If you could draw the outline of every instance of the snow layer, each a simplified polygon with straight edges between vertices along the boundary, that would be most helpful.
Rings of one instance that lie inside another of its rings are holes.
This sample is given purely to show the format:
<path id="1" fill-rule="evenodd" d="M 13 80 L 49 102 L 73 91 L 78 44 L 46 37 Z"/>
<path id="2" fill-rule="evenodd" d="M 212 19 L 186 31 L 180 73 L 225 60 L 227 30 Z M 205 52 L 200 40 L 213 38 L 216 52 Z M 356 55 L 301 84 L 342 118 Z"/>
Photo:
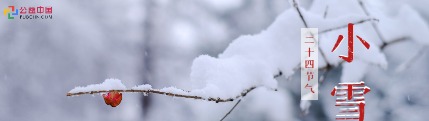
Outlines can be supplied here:
<path id="1" fill-rule="evenodd" d="M 94 84 L 83 87 L 76 87 L 68 92 L 70 93 L 85 92 L 94 91 L 98 91 L 115 90 L 125 90 L 126 88 L 127 87 L 123 84 L 122 84 L 121 80 L 115 79 L 107 79 L 102 83 L 98 84 Z"/>
<path id="2" fill-rule="evenodd" d="M 244 90 L 253 86 L 261 86 L 273 89 L 277 88 L 277 81 L 272 77 L 280 71 L 283 72 L 284 77 L 288 77 L 293 74 L 294 69 L 300 62 L 300 47 L 300 35 L 300 28 L 304 28 L 304 25 L 296 10 L 293 8 L 287 10 L 279 16 L 273 24 L 269 26 L 267 30 L 255 35 L 249 35 L 241 36 L 232 42 L 224 52 L 220 54 L 218 58 L 203 55 L 195 59 L 192 66 L 191 80 L 194 81 L 204 82 L 205 86 L 201 89 L 196 91 L 201 92 L 202 97 L 234 97 Z M 369 18 L 362 16 L 346 16 L 330 19 L 323 19 L 321 15 L 317 15 L 309 12 L 301 8 L 301 11 L 308 25 L 312 27 L 317 27 L 321 31 L 340 26 L 344 26 L 351 22 L 355 22 Z M 328 32 L 326 36 L 322 36 L 320 44 L 322 51 L 329 54 L 327 62 L 335 65 L 342 61 L 338 56 L 347 52 L 346 46 L 342 46 L 334 53 L 330 52 L 336 38 L 340 34 L 347 34 L 346 31 L 335 31 Z M 355 49 L 355 58 L 371 64 L 386 66 L 387 64 L 384 54 L 380 52 L 379 48 L 373 47 L 368 50 L 362 46 Z M 323 63 L 327 61 L 319 58 Z M 365 37 L 363 32 L 361 36 Z M 321 66 L 327 66 L 322 63 Z"/>
<path id="3" fill-rule="evenodd" d="M 140 85 L 130 88 L 133 90 L 148 90 L 152 89 L 152 86 L 148 84 L 142 84 L 144 85 Z"/>
<path id="4" fill-rule="evenodd" d="M 270 68 L 267 68 L 268 64 L 261 61 L 255 61 L 242 56 L 236 56 L 228 58 L 218 59 L 205 55 L 195 58 L 192 69 L 191 79 L 197 81 L 205 81 L 207 85 L 202 89 L 192 91 L 192 93 L 197 94 L 204 97 L 212 97 L 229 98 L 237 96 L 243 91 L 251 87 L 259 86 L 263 85 L 272 88 L 276 88 L 277 82 L 273 78 L 273 72 L 270 72 Z"/>

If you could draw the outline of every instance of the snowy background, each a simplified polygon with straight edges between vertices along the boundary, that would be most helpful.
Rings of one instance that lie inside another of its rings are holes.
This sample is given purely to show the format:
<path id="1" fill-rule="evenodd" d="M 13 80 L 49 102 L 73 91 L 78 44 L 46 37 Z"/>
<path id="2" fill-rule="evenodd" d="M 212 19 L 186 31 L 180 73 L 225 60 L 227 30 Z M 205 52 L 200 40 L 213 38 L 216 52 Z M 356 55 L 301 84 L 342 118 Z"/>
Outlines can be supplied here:
<path id="1" fill-rule="evenodd" d="M 136 121 L 140 120 L 161 121 L 168 120 L 187 121 L 191 120 L 206 121 L 219 121 L 235 103 L 219 103 L 190 99 L 176 98 L 160 95 L 143 96 L 137 93 L 125 93 L 121 104 L 115 108 L 105 105 L 100 95 L 87 95 L 76 97 L 66 97 L 66 93 L 76 86 L 101 83 L 108 78 L 119 78 L 127 88 L 142 84 L 151 84 L 154 89 L 172 86 L 183 89 L 190 90 L 200 86 L 199 82 L 192 82 L 196 75 L 191 75 L 194 59 L 205 60 L 208 56 L 224 58 L 237 54 L 247 54 L 252 57 L 274 57 L 273 65 L 269 65 L 268 70 L 278 65 L 285 67 L 298 64 L 299 58 L 285 58 L 300 54 L 293 47 L 298 47 L 299 28 L 304 26 L 288 0 L 126 0 L 76 0 L 72 1 L 14 0 L 2 0 L 0 4 L 1 11 L 9 5 L 22 6 L 53 6 L 53 20 L 8 20 L 3 14 L 0 19 L 0 121 L 55 121 L 59 120 L 70 121 L 92 121 L 96 120 L 111 121 Z M 248 94 L 225 120 L 309 121 L 335 120 L 334 98 L 329 95 L 333 87 L 339 82 L 350 80 L 363 80 L 373 90 L 365 96 L 367 100 L 365 117 L 367 121 L 426 121 L 425 117 L 429 111 L 429 68 L 429 39 L 426 39 L 429 34 L 429 1 L 421 0 L 362 0 L 372 17 L 379 19 L 375 24 L 379 27 L 382 37 L 377 36 L 371 22 L 355 25 L 355 32 L 371 43 L 375 55 L 355 55 L 357 64 L 349 65 L 337 63 L 339 53 L 329 52 L 339 34 L 346 34 L 345 28 L 320 36 L 326 41 L 325 52 L 328 56 L 327 62 L 334 65 L 323 82 L 319 85 L 319 101 L 312 101 L 309 108 L 301 108 L 299 71 L 292 74 L 285 69 L 283 77 L 275 78 L 278 91 L 273 91 L 267 88 L 258 88 Z M 298 0 L 300 6 L 310 27 L 330 28 L 367 17 L 359 4 L 358 0 Z M 390 44 L 382 49 L 377 49 L 384 44 L 381 39 L 388 41 L 405 36 L 407 41 Z M 366 52 L 361 45 L 355 47 L 355 53 Z M 345 50 L 345 42 L 337 51 Z M 259 47 L 251 45 L 276 45 Z M 285 44 L 284 48 L 275 42 Z M 246 61 L 253 62 L 259 58 Z M 239 47 L 255 47 L 245 49 Z M 276 49 L 283 50 L 276 53 Z"/>

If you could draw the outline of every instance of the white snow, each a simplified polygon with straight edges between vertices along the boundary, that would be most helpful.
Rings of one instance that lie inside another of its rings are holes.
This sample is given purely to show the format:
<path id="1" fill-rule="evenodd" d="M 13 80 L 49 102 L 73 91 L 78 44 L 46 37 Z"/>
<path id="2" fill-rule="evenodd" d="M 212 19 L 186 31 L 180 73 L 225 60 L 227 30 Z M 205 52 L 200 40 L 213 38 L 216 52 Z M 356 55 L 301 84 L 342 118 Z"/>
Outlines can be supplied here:
<path id="1" fill-rule="evenodd" d="M 300 62 L 299 57 L 299 50 L 300 28 L 304 27 L 303 23 L 295 9 L 288 9 L 278 17 L 274 23 L 268 27 L 268 29 L 258 34 L 241 36 L 232 42 L 224 52 L 220 54 L 218 58 L 203 55 L 195 59 L 192 66 L 191 79 L 193 81 L 205 82 L 203 88 L 197 91 L 204 97 L 232 97 L 236 96 L 246 89 L 255 86 L 261 86 L 273 89 L 277 88 L 277 81 L 272 77 L 280 71 L 283 72 L 284 77 L 288 77 L 293 74 L 293 68 L 297 66 Z M 321 15 L 317 15 L 302 9 L 300 10 L 305 17 L 307 24 L 312 27 L 316 27 L 323 31 L 330 28 L 346 25 L 351 22 L 356 22 L 370 17 L 362 16 L 344 16 L 332 19 L 323 19 Z M 346 29 L 342 29 L 322 34 L 320 45 L 322 50 L 328 58 L 327 62 L 336 65 L 343 60 L 337 56 L 347 53 L 347 42 L 343 41 L 342 45 L 335 53 L 330 52 L 338 35 L 343 33 L 345 37 L 347 33 Z M 362 45 L 355 47 L 355 59 L 368 63 L 378 65 L 384 68 L 387 64 L 384 54 L 380 52 L 379 48 L 369 40 L 368 42 L 374 46 L 368 50 Z M 366 39 L 366 33 L 362 30 L 354 33 Z M 360 24 L 354 27 L 359 29 Z M 320 59 L 323 63 L 327 60 Z M 354 42 L 358 43 L 357 38 Z M 326 64 L 321 65 L 326 66 Z"/>
<path id="2" fill-rule="evenodd" d="M 356 60 L 351 63 L 343 63 L 342 75 L 340 80 L 342 81 L 340 82 L 358 82 L 362 81 L 361 79 L 363 78 L 367 71 L 369 64 L 363 62 L 359 60 Z"/>
<path id="3" fill-rule="evenodd" d="M 228 11 L 232 9 L 240 7 L 242 4 L 243 6 L 244 0 L 203 0 L 203 2 L 207 2 L 209 6 L 210 7 L 215 10 L 222 12 Z"/>
<path id="4" fill-rule="evenodd" d="M 402 37 L 409 37 L 414 41 L 425 45 L 429 45 L 429 41 L 427 41 L 427 39 L 425 35 L 429 35 L 429 29 L 428 25 L 424 20 L 418 13 L 418 12 L 409 6 L 407 5 L 403 5 L 399 10 L 396 16 L 392 17 L 383 15 L 378 15 L 381 17 L 386 18 L 382 20 L 384 21 L 379 23 L 380 30 L 383 34 L 384 39 L 385 37 L 387 41 L 391 41 Z"/>
<path id="5" fill-rule="evenodd" d="M 99 91 L 116 90 L 125 90 L 126 88 L 126 86 L 125 85 L 121 83 L 121 80 L 115 79 L 106 79 L 103 83 L 97 84 L 93 84 L 83 87 L 76 87 L 68 92 L 71 93 L 84 92 L 95 91 Z"/>
<path id="6" fill-rule="evenodd" d="M 144 85 L 140 85 L 130 88 L 133 90 L 151 90 L 152 88 L 152 86 L 148 84 L 142 84 Z"/>
<path id="7" fill-rule="evenodd" d="M 242 104 L 239 105 L 241 106 L 245 105 L 249 108 L 247 109 L 249 113 L 245 113 L 249 115 L 253 115 L 251 114 L 260 115 L 264 115 L 268 118 L 264 120 L 273 121 L 294 121 L 293 118 L 295 113 L 294 109 L 289 106 L 293 105 L 293 101 L 290 94 L 284 90 L 274 91 L 264 88 L 256 88 L 254 91 L 244 98 Z"/>
<path id="8" fill-rule="evenodd" d="M 260 86 L 266 86 L 270 88 L 276 88 L 277 82 L 273 78 L 273 72 L 270 72 L 269 68 L 266 67 L 269 65 L 260 61 L 256 61 L 246 58 L 242 56 L 236 56 L 228 58 L 220 59 L 214 58 L 206 55 L 202 55 L 194 60 L 192 68 L 191 79 L 194 81 L 206 81 L 206 86 L 202 89 L 193 91 L 194 94 L 202 94 L 199 96 L 208 97 L 212 97 L 229 98 L 237 96 L 243 91 L 251 87 Z"/>
<path id="9" fill-rule="evenodd" d="M 184 95 L 189 95 L 189 92 L 187 92 L 181 89 L 178 89 L 174 87 L 165 87 L 167 88 L 163 88 L 158 91 L 164 92 L 177 94 Z"/>

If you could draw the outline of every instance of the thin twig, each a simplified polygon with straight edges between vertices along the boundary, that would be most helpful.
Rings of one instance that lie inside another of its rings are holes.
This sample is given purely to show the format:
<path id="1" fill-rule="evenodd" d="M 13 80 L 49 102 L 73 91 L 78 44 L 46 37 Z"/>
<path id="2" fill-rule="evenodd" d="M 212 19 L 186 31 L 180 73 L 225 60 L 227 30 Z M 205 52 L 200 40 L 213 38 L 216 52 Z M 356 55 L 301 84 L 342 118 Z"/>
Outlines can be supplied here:
<path id="1" fill-rule="evenodd" d="M 325 72 L 322 76 L 320 81 L 323 81 L 326 77 L 329 72 L 330 71 L 335 67 L 327 62 L 327 59 L 323 51 L 320 51 L 323 58 L 326 62 L 327 64 L 325 67 L 319 68 L 325 70 Z M 372 22 L 374 29 L 376 29 L 377 33 L 377 35 L 381 38 L 382 38 L 381 34 L 373 21 L 377 21 L 378 22 L 379 20 L 375 18 L 367 18 L 369 19 L 365 19 L 357 21 L 352 23 L 356 25 L 361 24 L 362 24 L 366 22 Z M 292 0 L 293 7 L 296 9 L 305 27 L 308 28 L 308 24 L 305 20 L 305 19 L 300 10 L 296 1 L 294 0 Z M 385 42 L 382 40 L 383 42 L 382 46 L 379 48 L 383 50 L 387 45 L 389 45 L 406 40 L 409 37 L 402 37 L 389 42 Z M 319 34 L 319 35 L 324 34 L 328 32 L 340 29 L 347 28 L 349 24 L 345 24 L 347 25 L 344 25 L 328 29 L 320 31 Z M 369 14 L 366 9 L 363 5 L 363 3 L 360 3 L 365 12 L 368 17 L 369 15 Z M 324 17 L 325 18 L 327 13 L 328 7 L 328 5 L 325 10 Z M 298 68 L 296 68 L 293 70 L 300 69 L 301 69 L 300 64 L 297 65 Z M 344 61 L 340 61 L 339 64 L 345 63 L 344 62 Z M 278 75 L 277 75 L 274 77 L 278 77 Z M 319 50 L 321 50 L 320 48 L 319 46 Z"/>
<path id="2" fill-rule="evenodd" d="M 383 50 L 387 45 L 390 45 L 396 43 L 402 42 L 410 39 L 408 38 L 410 37 L 400 37 L 398 38 L 388 42 L 383 43 L 380 48 Z"/>
<path id="3" fill-rule="evenodd" d="M 157 89 L 138 90 L 131 89 L 123 90 L 107 90 L 93 91 L 83 92 L 71 93 L 67 93 L 67 96 L 77 96 L 79 95 L 90 94 L 105 93 L 113 91 L 122 92 L 132 92 L 149 93 L 165 95 L 175 97 L 179 97 L 197 99 L 211 101 L 213 101 L 217 103 L 220 102 L 228 102 L 233 101 L 236 99 L 246 96 L 247 94 L 248 93 L 256 88 L 257 87 L 250 87 L 242 92 L 242 93 L 234 97 L 224 99 L 217 97 L 213 97 L 205 98 L 200 96 L 194 95 L 190 95 L 180 94 L 169 92 L 164 92 Z M 189 91 L 183 91 L 186 92 L 191 92 Z"/>
<path id="4" fill-rule="evenodd" d="M 328 13 L 329 6 L 328 4 L 325 8 L 324 14 L 323 16 L 324 20 L 326 18 Z"/>
<path id="5" fill-rule="evenodd" d="M 332 66 L 328 65 L 327 64 L 326 68 L 323 69 L 324 71 L 321 77 L 320 78 L 319 82 L 322 82 L 327 78 L 328 74 L 331 70 Z"/>
<path id="6" fill-rule="evenodd" d="M 303 15 L 302 15 L 297 3 L 295 0 L 291 0 L 293 1 L 293 5 L 294 7 L 297 11 L 301 19 L 304 24 L 305 27 L 308 28 L 308 25 L 305 20 Z"/>
<path id="7" fill-rule="evenodd" d="M 340 29 L 347 28 L 348 26 L 348 24 L 344 25 L 328 29 L 324 30 L 319 32 L 319 34 L 324 34 L 324 33 Z M 367 18 L 369 19 L 365 19 L 355 22 L 352 23 L 356 25 L 358 24 L 360 24 L 370 21 L 376 21 L 378 22 L 379 20 L 375 18 Z"/>
<path id="8" fill-rule="evenodd" d="M 396 72 L 400 72 L 410 67 L 411 64 L 419 59 L 419 56 L 420 58 L 422 54 L 423 56 L 428 48 L 426 46 L 422 46 L 424 47 L 420 48 L 418 52 L 413 56 L 409 59 L 407 60 L 396 68 L 395 70 Z"/>
<path id="9" fill-rule="evenodd" d="M 237 103 L 232 107 L 233 108 L 229 110 L 229 112 L 219 121 L 222 121 L 232 112 L 241 101 L 241 99 L 239 99 Z"/>
<path id="10" fill-rule="evenodd" d="M 382 42 L 383 43 L 385 43 L 385 40 L 380 31 L 377 25 L 373 22 L 371 22 L 371 24 L 375 31 L 378 36 Z M 358 0 L 359 4 L 366 15 L 367 16 L 369 17 L 370 15 L 369 11 L 367 9 L 364 4 L 362 0 Z"/>
<path id="11" fill-rule="evenodd" d="M 296 1 L 294 0 L 292 0 L 293 4 L 293 5 L 296 9 L 301 19 L 304 24 L 305 28 L 309 28 L 309 27 L 303 15 L 300 10 Z M 327 59 L 323 51 L 319 51 L 321 55 L 324 60 L 328 60 Z M 316 38 L 311 38 L 316 42 L 318 43 L 320 42 L 315 39 Z M 313 33 L 310 32 L 311 36 L 313 36 Z M 323 50 L 319 47 L 318 45 L 318 49 L 321 50 Z M 326 64 L 329 65 L 329 63 Z"/>
<path id="12" fill-rule="evenodd" d="M 283 75 L 282 71 L 279 71 L 279 73 L 275 75 L 274 74 L 274 78 L 277 78 Z"/>
<path id="13" fill-rule="evenodd" d="M 423 48 L 419 50 L 416 55 L 411 58 L 411 59 L 407 61 L 398 68 L 397 67 L 397 72 L 407 68 L 409 67 L 411 63 L 417 60 L 417 57 L 419 57 L 419 55 L 425 52 L 425 48 Z M 384 48 L 387 44 L 387 43 L 381 33 L 377 25 L 373 22 L 371 22 L 372 25 L 375 31 L 382 42 L 383 43 L 381 47 L 381 49 L 385 49 Z M 371 16 L 369 12 L 364 4 L 362 0 L 358 0 L 359 4 L 367 16 Z M 391 43 L 389 44 L 403 41 L 410 38 L 406 37 L 403 37 L 401 38 L 400 38 L 390 42 Z"/>
<path id="14" fill-rule="evenodd" d="M 387 46 L 395 44 L 401 42 L 408 40 L 409 40 L 409 37 L 400 37 L 391 41 L 389 41 L 380 46 L 380 50 L 384 50 Z M 321 69 L 324 69 L 329 68 L 326 66 Z M 345 61 L 340 61 L 339 64 L 341 64 Z"/>
<path id="15" fill-rule="evenodd" d="M 301 19 L 301 20 L 306 28 L 308 28 L 308 25 L 305 19 L 300 10 L 296 1 L 294 0 L 292 0 L 293 7 L 295 8 L 299 15 Z M 325 60 L 327 64 L 328 65 L 320 69 L 326 70 L 327 72 L 331 70 L 334 66 L 328 63 L 325 54 L 324 55 L 323 51 L 319 51 L 321 54 L 324 60 Z M 348 25 L 344 25 L 340 26 L 324 30 L 319 32 L 319 35 L 332 31 L 348 27 Z M 374 18 L 368 18 L 370 19 L 365 19 L 352 23 L 356 25 L 364 23 L 370 21 L 379 21 L 378 19 Z M 280 77 L 282 75 L 282 71 L 279 71 L 279 73 L 275 75 L 274 74 L 274 78 Z M 301 63 L 299 63 L 293 70 L 297 71 L 295 70 L 301 69 Z M 325 15 L 324 15 L 326 18 L 327 11 L 329 7 L 327 6 L 325 10 Z M 322 76 L 322 80 L 324 77 L 325 76 Z M 319 49 L 320 50 L 321 50 L 320 46 Z M 342 63 L 341 61 L 340 63 Z"/>
<path id="16" fill-rule="evenodd" d="M 380 47 L 381 51 L 382 50 L 386 49 L 384 48 L 390 45 L 394 45 L 393 44 L 408 40 L 408 37 L 401 37 L 397 39 L 395 39 L 393 40 L 385 43 L 381 46 Z M 324 74 L 321 77 L 319 81 L 322 82 L 325 80 L 329 72 L 336 67 L 338 66 L 332 66 L 332 67 L 328 65 L 326 66 L 318 69 L 320 69 L 325 70 Z M 338 65 L 340 65 L 344 63 L 346 61 L 342 60 L 341 60 Z M 424 48 L 420 50 L 419 53 L 424 50 Z"/>

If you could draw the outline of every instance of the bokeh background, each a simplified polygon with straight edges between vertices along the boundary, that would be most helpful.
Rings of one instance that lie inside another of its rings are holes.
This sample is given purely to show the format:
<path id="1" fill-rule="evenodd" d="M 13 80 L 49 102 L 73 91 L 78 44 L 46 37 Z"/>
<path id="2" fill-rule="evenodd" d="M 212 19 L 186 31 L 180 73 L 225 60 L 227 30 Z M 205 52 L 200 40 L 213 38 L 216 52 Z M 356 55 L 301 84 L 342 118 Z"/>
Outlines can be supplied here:
<path id="1" fill-rule="evenodd" d="M 205 121 L 220 120 L 234 103 L 216 103 L 156 95 L 144 96 L 140 94 L 125 94 L 121 105 L 115 108 L 105 105 L 100 95 L 88 95 L 76 97 L 66 97 L 66 93 L 76 86 L 100 83 L 107 78 L 119 78 L 128 87 L 147 83 L 156 88 L 171 86 L 186 89 L 190 88 L 189 74 L 193 58 L 203 54 L 216 56 L 224 50 L 230 42 L 241 35 L 256 34 L 267 28 L 279 14 L 291 7 L 289 0 L 60 0 L 1 0 L 0 5 L 1 11 L 9 5 L 20 6 L 53 6 L 53 20 L 8 20 L 5 15 L 0 17 L 0 121 L 93 121 L 97 120 L 110 121 L 139 121 L 144 120 L 159 121 L 172 120 L 183 121 L 196 120 Z M 426 121 L 425 116 L 429 110 L 429 89 L 427 88 L 429 75 L 429 48 L 412 42 L 406 42 L 387 49 L 385 53 L 390 66 L 385 70 L 373 66 L 366 75 L 364 80 L 372 80 L 367 84 L 374 89 L 368 97 L 366 120 L 371 121 L 379 120 L 390 121 Z M 332 120 L 331 109 L 325 105 L 331 105 L 332 101 L 325 99 L 313 102 L 307 115 L 300 108 L 299 73 L 290 79 L 278 79 L 280 88 L 277 94 L 266 93 L 269 98 L 248 95 L 226 120 L 265 120 L 310 121 Z M 394 9 L 406 4 L 415 9 L 429 25 L 429 1 L 421 0 L 376 0 L 389 8 L 390 15 L 395 15 Z M 328 92 L 337 82 L 341 74 L 341 67 L 335 67 L 327 78 L 320 90 Z M 405 70 L 398 73 L 393 69 L 410 59 L 414 60 Z M 314 0 L 299 0 L 300 6 L 307 10 L 313 4 Z M 416 52 L 420 55 L 415 57 Z"/>

